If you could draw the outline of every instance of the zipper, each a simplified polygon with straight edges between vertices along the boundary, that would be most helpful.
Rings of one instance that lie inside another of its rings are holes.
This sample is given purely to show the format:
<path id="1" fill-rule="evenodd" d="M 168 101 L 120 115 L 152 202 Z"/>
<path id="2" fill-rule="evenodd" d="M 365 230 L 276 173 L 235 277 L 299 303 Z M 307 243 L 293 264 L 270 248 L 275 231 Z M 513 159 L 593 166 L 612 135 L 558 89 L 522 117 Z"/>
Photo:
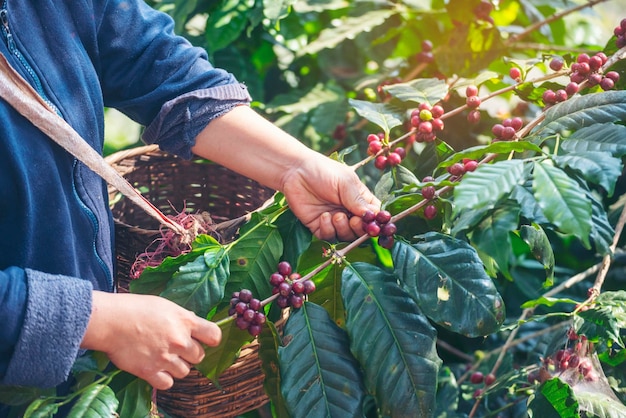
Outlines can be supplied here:
<path id="1" fill-rule="evenodd" d="M 40 96 L 59 116 L 61 115 L 57 106 L 53 104 L 46 94 L 40 79 L 32 67 L 17 47 L 9 25 L 9 13 L 7 7 L 7 0 L 4 0 L 0 12 L 0 29 L 10 53 L 17 58 L 17 59 L 29 75 L 32 81 L 33 87 Z"/>

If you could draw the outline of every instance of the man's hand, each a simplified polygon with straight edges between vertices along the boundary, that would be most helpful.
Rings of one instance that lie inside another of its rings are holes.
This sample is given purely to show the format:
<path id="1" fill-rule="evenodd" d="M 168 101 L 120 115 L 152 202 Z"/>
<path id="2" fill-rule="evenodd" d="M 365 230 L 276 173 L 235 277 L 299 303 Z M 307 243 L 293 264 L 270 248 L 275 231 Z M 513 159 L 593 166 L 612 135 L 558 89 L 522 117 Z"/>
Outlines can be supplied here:
<path id="1" fill-rule="evenodd" d="M 350 167 L 318 154 L 304 161 L 303 164 L 285 173 L 282 189 L 292 211 L 318 238 L 330 241 L 340 240 L 347 241 L 363 234 L 361 215 L 367 210 L 378 212 L 381 204 L 378 200 L 361 181 Z"/>

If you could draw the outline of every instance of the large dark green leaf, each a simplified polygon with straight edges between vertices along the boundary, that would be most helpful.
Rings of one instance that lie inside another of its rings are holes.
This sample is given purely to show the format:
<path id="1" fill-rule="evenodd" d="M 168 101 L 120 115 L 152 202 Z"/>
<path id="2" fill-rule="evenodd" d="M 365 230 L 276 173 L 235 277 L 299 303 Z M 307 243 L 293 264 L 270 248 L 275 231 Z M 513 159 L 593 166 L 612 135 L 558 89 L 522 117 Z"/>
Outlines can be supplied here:
<path id="1" fill-rule="evenodd" d="M 293 212 L 289 211 L 279 217 L 275 224 L 278 226 L 284 245 L 284 250 L 283 259 L 287 261 L 293 266 L 297 266 L 299 257 L 302 255 L 311 244 L 312 234 L 310 230 L 302 224 L 302 222 L 296 218 Z"/>
<path id="2" fill-rule="evenodd" d="M 119 402 L 118 413 L 120 417 L 149 417 L 152 405 L 152 386 L 144 380 L 130 374 L 123 372 L 115 377 L 109 385 L 115 393 Z"/>
<path id="3" fill-rule="evenodd" d="M 584 127 L 591 127 L 592 125 L 626 120 L 626 91 L 609 91 L 600 93 L 592 94 L 573 97 L 548 109 L 544 120 L 532 133 L 543 137 L 563 132 L 571 131 L 575 131 Z"/>
<path id="4" fill-rule="evenodd" d="M 529 418 L 579 418 L 578 404 L 570 386 L 558 378 L 554 378 L 543 383 L 537 392 L 530 399 L 528 407 Z"/>
<path id="5" fill-rule="evenodd" d="M 398 83 L 387 86 L 383 89 L 399 100 L 415 102 L 416 104 L 425 103 L 432 105 L 434 105 L 441 101 L 448 93 L 448 88 L 446 82 L 443 80 L 433 78 L 429 79 L 420 79 L 409 81 L 405 83 Z"/>
<path id="6" fill-rule="evenodd" d="M 623 170 L 623 165 L 620 158 L 616 158 L 605 152 L 586 152 L 582 153 L 571 153 L 566 155 L 553 157 L 555 162 L 559 167 L 569 167 L 581 173 L 584 178 L 589 182 L 599 185 L 605 189 L 610 197 L 613 195 L 615 185 Z"/>
<path id="7" fill-rule="evenodd" d="M 397 126 L 401 126 L 403 122 L 402 116 L 398 114 L 394 108 L 386 104 L 380 103 L 374 103 L 360 100 L 350 99 L 349 102 L 354 108 L 360 116 L 377 125 L 387 134 L 389 134 L 390 130 Z"/>
<path id="8" fill-rule="evenodd" d="M 435 341 L 436 335 L 435 331 L 422 314 L 414 301 L 403 289 L 398 286 L 396 277 L 374 266 L 364 263 L 353 263 L 345 269 L 342 279 L 342 296 L 347 313 L 346 325 L 351 342 L 352 351 L 364 370 L 366 386 L 369 392 L 375 396 L 382 415 L 388 415 L 399 418 L 406 417 L 433 417 L 435 410 L 435 397 L 438 370 L 441 362 L 436 353 Z"/>
<path id="9" fill-rule="evenodd" d="M 191 262 L 180 267 L 167 284 L 166 288 L 160 295 L 182 306 L 194 312 L 201 317 L 206 317 L 211 309 L 223 298 L 225 285 L 229 275 L 229 257 L 224 247 L 217 245 L 205 250 L 204 255 Z"/>
<path id="10" fill-rule="evenodd" d="M 264 380 L 263 385 L 266 393 L 270 398 L 274 407 L 274 418 L 289 418 L 289 414 L 286 408 L 286 405 L 280 389 L 281 385 L 278 352 L 278 348 L 281 343 L 281 338 L 278 331 L 273 323 L 268 322 L 262 331 L 258 338 L 260 346 L 259 351 L 259 356 L 262 361 L 262 368 L 264 376 Z"/>
<path id="11" fill-rule="evenodd" d="M 284 328 L 284 338 L 285 346 L 279 348 L 280 373 L 282 393 L 291 417 L 295 418 L 300 417 L 362 417 L 362 408 L 365 392 L 359 365 L 350 352 L 350 342 L 345 331 L 336 326 L 324 308 L 306 301 L 302 308 L 292 312 Z"/>
<path id="12" fill-rule="evenodd" d="M 302 56 L 308 54 L 313 54 L 327 48 L 331 48 L 339 44 L 347 39 L 350 39 L 364 32 L 367 32 L 373 28 L 379 26 L 387 21 L 390 17 L 397 12 L 394 10 L 374 9 L 360 16 L 350 17 L 345 18 L 339 25 L 322 30 L 318 38 L 296 52 L 297 56 Z"/>
<path id="13" fill-rule="evenodd" d="M 412 297 L 417 301 L 424 314 L 437 323 L 455 332 L 472 337 L 487 335 L 497 331 L 505 318 L 504 303 L 493 282 L 485 272 L 482 263 L 475 249 L 465 242 L 440 233 L 432 232 L 418 237 L 418 241 L 411 245 L 404 242 L 398 242 L 392 251 L 396 275 Z"/>
<path id="14" fill-rule="evenodd" d="M 535 198 L 548 220 L 563 232 L 568 234 L 572 234 L 579 238 L 586 246 L 590 248 L 589 237 L 591 230 L 591 202 L 583 198 L 584 191 L 577 182 L 560 169 L 545 163 L 537 163 L 534 168 L 533 179 L 533 189 Z"/>
<path id="15" fill-rule="evenodd" d="M 252 336 L 247 331 L 241 330 L 235 326 L 234 321 L 228 321 L 220 325 L 222 332 L 222 339 L 218 347 L 213 347 L 205 346 L 205 358 L 196 367 L 200 372 L 212 381 L 217 381 L 218 377 L 229 367 L 233 364 L 238 357 L 241 348 L 252 340 Z M 222 317 L 223 313 L 215 316 Z"/>
<path id="16" fill-rule="evenodd" d="M 532 143 L 524 141 L 499 141 L 486 145 L 482 145 L 469 148 L 460 151 L 454 154 L 440 164 L 439 167 L 447 167 L 452 165 L 465 159 L 469 159 L 478 160 L 488 154 L 509 154 L 512 152 L 518 152 L 533 151 L 537 153 L 541 153 L 541 149 L 536 145 Z"/>
<path id="17" fill-rule="evenodd" d="M 283 251 L 283 242 L 279 230 L 273 226 L 261 225 L 256 229 L 244 235 L 235 243 L 230 252 L 230 275 L 226 287 L 226 295 L 245 288 L 251 290 L 255 297 L 261 300 L 271 296 L 271 286 L 269 282 L 270 275 L 275 271 Z"/>
<path id="18" fill-rule="evenodd" d="M 522 181 L 522 175 L 524 171 L 524 163 L 520 160 L 508 160 L 490 164 L 481 165 L 475 172 L 466 173 L 459 185 L 454 188 L 454 213 L 455 215 L 467 210 L 474 210 L 485 207 L 491 208 L 504 196 L 510 194 L 513 188 Z"/>
<path id="19" fill-rule="evenodd" d="M 610 246 L 612 245 L 613 238 L 615 234 L 615 230 L 609 221 L 608 216 L 604 208 L 602 203 L 589 189 L 585 188 L 585 198 L 592 204 L 592 213 L 591 217 L 592 225 L 590 237 L 595 247 L 597 253 L 603 256 L 611 252 Z"/>
<path id="20" fill-rule="evenodd" d="M 109 418 L 115 415 L 118 405 L 118 401 L 112 389 L 106 385 L 94 385 L 82 393 L 68 414 L 68 416 L 78 418 Z"/>
<path id="21" fill-rule="evenodd" d="M 562 149 L 571 153 L 598 152 L 606 152 L 618 157 L 626 155 L 626 144 L 623 139 L 626 135 L 626 126 L 609 123 L 596 123 L 595 125 L 583 127 L 564 139 L 561 144 Z"/>

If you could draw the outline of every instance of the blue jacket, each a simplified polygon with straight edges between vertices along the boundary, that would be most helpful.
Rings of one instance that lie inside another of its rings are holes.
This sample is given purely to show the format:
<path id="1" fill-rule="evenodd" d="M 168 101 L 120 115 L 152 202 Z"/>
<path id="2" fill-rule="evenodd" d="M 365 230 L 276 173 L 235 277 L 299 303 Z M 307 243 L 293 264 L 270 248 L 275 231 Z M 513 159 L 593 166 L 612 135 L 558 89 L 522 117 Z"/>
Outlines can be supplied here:
<path id="1" fill-rule="evenodd" d="M 0 0 L 3 4 L 0 16 L 0 51 L 17 71 L 37 89 L 93 148 L 101 152 L 103 144 L 104 107 L 116 108 L 146 127 L 144 141 L 159 143 L 162 149 L 188 157 L 196 135 L 212 119 L 239 104 L 249 103 L 248 91 L 228 73 L 213 67 L 207 60 L 205 52 L 173 34 L 173 22 L 169 17 L 150 8 L 141 0 Z M 113 251 L 112 225 L 105 184 L 100 178 L 62 149 L 0 99 L 0 234 L 0 363 L 0 385 L 54 387 L 65 381 L 80 350 L 79 345 L 91 312 L 91 293 L 93 289 L 112 291 Z"/>

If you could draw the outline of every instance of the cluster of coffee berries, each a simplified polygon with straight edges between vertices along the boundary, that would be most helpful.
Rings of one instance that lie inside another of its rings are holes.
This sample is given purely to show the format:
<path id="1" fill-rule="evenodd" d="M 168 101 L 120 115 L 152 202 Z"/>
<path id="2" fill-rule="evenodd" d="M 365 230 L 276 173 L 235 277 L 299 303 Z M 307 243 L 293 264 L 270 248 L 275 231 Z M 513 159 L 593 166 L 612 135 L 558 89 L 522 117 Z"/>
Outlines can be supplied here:
<path id="1" fill-rule="evenodd" d="M 540 370 L 529 373 L 528 378 L 528 382 L 532 384 L 539 382 L 541 383 L 554 375 L 558 374 L 567 381 L 583 380 L 589 382 L 593 382 L 599 380 L 599 375 L 594 369 L 593 363 L 590 355 L 593 350 L 593 343 L 588 340 L 585 335 L 577 335 L 573 329 L 569 329 L 568 334 L 569 341 L 567 347 L 558 350 L 553 354 L 543 360 L 543 364 Z"/>
<path id="2" fill-rule="evenodd" d="M 417 58 L 418 62 L 429 63 L 433 62 L 434 60 L 434 56 L 432 51 L 433 49 L 433 45 L 431 41 L 429 40 L 424 40 L 421 44 L 421 51 L 417 54 Z"/>
<path id="3" fill-rule="evenodd" d="M 410 119 L 411 126 L 416 129 L 415 141 L 420 142 L 433 142 L 436 138 L 436 132 L 442 131 L 444 128 L 444 123 L 441 117 L 444 113 L 443 107 L 439 105 L 432 106 L 427 103 L 421 103 L 418 107 L 411 112 Z"/>
<path id="4" fill-rule="evenodd" d="M 615 27 L 614 32 L 614 33 L 616 37 L 616 46 L 621 49 L 622 48 L 626 46 L 626 18 L 622 19 L 619 26 Z"/>
<path id="5" fill-rule="evenodd" d="M 252 292 L 247 289 L 242 289 L 241 291 L 232 293 L 230 304 L 229 315 L 231 316 L 236 314 L 235 325 L 242 330 L 247 330 L 252 336 L 256 337 L 261 333 L 262 327 L 266 320 L 265 314 L 261 311 L 262 305 L 259 299 L 254 298 Z"/>
<path id="6" fill-rule="evenodd" d="M 478 88 L 474 85 L 469 85 L 466 89 L 466 105 L 470 110 L 468 114 L 467 119 L 469 123 L 479 123 L 481 116 L 480 112 L 478 109 L 481 103 L 481 99 L 478 95 Z"/>
<path id="7" fill-rule="evenodd" d="M 474 85 L 469 85 L 466 89 L 466 104 L 468 108 L 472 109 L 476 109 L 480 106 L 481 102 L 481 100 L 479 96 L 478 95 L 478 87 Z"/>
<path id="8" fill-rule="evenodd" d="M 478 166 L 478 162 L 476 160 L 468 159 L 463 159 L 462 162 L 458 162 L 448 166 L 447 171 L 451 176 L 450 180 L 453 181 L 457 179 L 467 172 L 475 171 Z"/>
<path id="9" fill-rule="evenodd" d="M 571 83 L 579 84 L 586 80 L 590 87 L 598 85 L 604 90 L 610 90 L 614 88 L 615 84 L 619 79 L 619 73 L 612 71 L 602 75 L 601 71 L 603 66 L 607 62 L 608 58 L 603 52 L 599 52 L 590 57 L 587 53 L 582 53 L 577 56 L 576 62 L 571 65 L 571 70 L 570 79 Z M 574 86 L 573 84 L 570 88 L 571 90 Z"/>
<path id="10" fill-rule="evenodd" d="M 493 142 L 502 141 L 508 141 L 514 139 L 515 135 L 523 126 L 523 122 L 522 118 L 518 117 L 504 119 L 501 123 L 495 124 L 492 128 L 492 132 L 494 136 Z"/>
<path id="11" fill-rule="evenodd" d="M 364 231 L 371 237 L 378 237 L 378 243 L 382 248 L 391 249 L 394 244 L 394 236 L 397 231 L 397 227 L 391 220 L 391 213 L 385 210 L 382 210 L 377 213 L 368 210 L 362 215 L 363 227 Z"/>
<path id="12" fill-rule="evenodd" d="M 496 377 L 494 373 L 489 373 L 486 375 L 479 371 L 476 371 L 471 374 L 470 378 L 470 382 L 475 385 L 482 384 L 486 387 L 490 386 L 496 381 Z M 474 393 L 473 398 L 477 398 L 483 395 L 484 389 L 478 388 Z"/>
<path id="13" fill-rule="evenodd" d="M 385 139 L 384 133 L 379 134 L 369 134 L 367 137 L 368 144 L 367 153 L 370 155 L 376 155 L 374 162 L 374 166 L 379 170 L 383 170 L 389 167 L 394 167 L 400 164 L 406 156 L 406 150 L 402 147 L 397 147 L 392 150 L 384 143 Z"/>
<path id="14" fill-rule="evenodd" d="M 276 301 L 277 305 L 281 308 L 291 307 L 297 309 L 302 307 L 305 296 L 315 291 L 315 284 L 311 279 L 301 280 L 301 274 L 292 271 L 290 263 L 286 261 L 281 261 L 277 267 L 277 271 L 272 274 L 269 279 L 270 283 L 273 287 L 272 294 L 278 294 Z"/>
<path id="15" fill-rule="evenodd" d="M 431 200 L 435 198 L 436 194 L 436 189 L 434 185 L 430 185 L 422 187 L 421 191 L 422 197 L 426 200 Z M 437 214 L 438 210 L 436 206 L 432 204 L 429 204 L 424 207 L 424 217 L 430 220 L 435 218 Z M 422 179 L 422 183 L 427 183 L 432 182 L 435 180 L 432 176 L 427 176 Z"/>

